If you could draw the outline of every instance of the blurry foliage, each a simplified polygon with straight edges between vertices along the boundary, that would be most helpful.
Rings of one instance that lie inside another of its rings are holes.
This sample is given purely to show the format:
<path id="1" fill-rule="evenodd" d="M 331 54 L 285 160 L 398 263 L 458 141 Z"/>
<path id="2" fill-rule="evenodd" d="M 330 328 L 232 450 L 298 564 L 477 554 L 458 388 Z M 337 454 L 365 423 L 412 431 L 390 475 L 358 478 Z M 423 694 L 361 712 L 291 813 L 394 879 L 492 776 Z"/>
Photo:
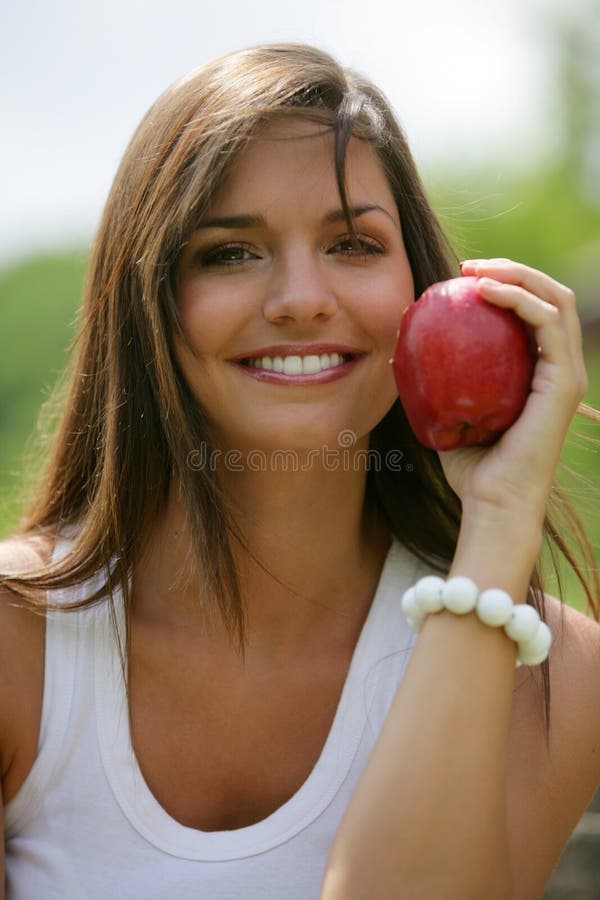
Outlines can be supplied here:
<path id="1" fill-rule="evenodd" d="M 439 174 L 429 186 L 430 195 L 442 222 L 462 259 L 501 256 L 521 261 L 547 272 L 558 280 L 570 285 L 577 293 L 580 312 L 586 320 L 600 313 L 600 295 L 598 291 L 598 272 L 600 268 L 600 198 L 594 203 L 571 183 L 572 173 L 559 161 L 526 175 L 512 176 L 503 172 L 493 176 L 492 172 L 473 173 L 466 185 L 446 174 L 442 183 Z"/>
<path id="2" fill-rule="evenodd" d="M 576 22 L 570 20 L 555 26 L 557 70 L 557 119 L 562 130 L 562 150 L 553 160 L 547 160 L 525 174 L 501 169 L 502 162 L 492 159 L 483 171 L 469 173 L 468 180 L 454 171 L 431 173 L 427 181 L 431 199 L 461 258 L 502 256 L 519 260 L 549 273 L 576 291 L 584 326 L 584 345 L 590 381 L 587 402 L 600 408 L 600 184 L 596 180 L 600 171 L 593 149 L 600 146 L 600 82 L 594 69 L 600 22 L 600 16 Z M 84 276 L 85 253 L 61 256 L 34 258 L 0 275 L 0 536 L 8 534 L 17 519 L 24 472 L 32 465 L 23 454 L 34 449 L 36 416 L 66 362 L 66 350 L 74 335 L 77 310 Z M 566 467 L 561 477 L 580 507 L 597 550 L 600 546 L 600 516 L 597 490 L 599 447 L 589 440 L 600 438 L 599 428 L 576 416 L 563 456 Z M 568 602 L 583 607 L 582 593 L 574 578 L 566 576 Z"/>
<path id="3" fill-rule="evenodd" d="M 66 255 L 36 257 L 14 267 L 0 275 L 0 536 L 7 534 L 18 517 L 21 488 L 29 469 L 34 463 L 33 443 L 39 443 L 35 429 L 39 408 L 46 402 L 66 363 L 68 347 L 75 334 L 75 327 L 87 256 L 79 251 Z M 24 459 L 31 451 L 31 459 Z"/>
<path id="4" fill-rule="evenodd" d="M 469 171 L 468 176 L 451 171 L 437 173 L 429 181 L 430 195 L 446 229 L 451 236 L 461 258 L 503 256 L 522 261 L 546 272 L 575 289 L 581 316 L 586 323 L 600 317 L 600 291 L 598 287 L 600 271 L 600 0 L 591 0 L 577 15 L 566 10 L 544 23 L 548 41 L 552 46 L 555 62 L 555 86 L 551 89 L 553 100 L 552 127 L 558 139 L 558 147 L 552 157 L 542 159 L 529 171 L 516 173 L 512 160 L 491 160 L 482 171 Z"/>

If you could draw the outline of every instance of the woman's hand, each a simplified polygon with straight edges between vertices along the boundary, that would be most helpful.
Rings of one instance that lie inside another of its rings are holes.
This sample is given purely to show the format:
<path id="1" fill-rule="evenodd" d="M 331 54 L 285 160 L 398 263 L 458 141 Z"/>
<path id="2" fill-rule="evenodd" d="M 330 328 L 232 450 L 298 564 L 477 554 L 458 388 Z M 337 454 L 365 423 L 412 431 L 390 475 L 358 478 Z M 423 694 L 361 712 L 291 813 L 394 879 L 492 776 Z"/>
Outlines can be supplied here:
<path id="1" fill-rule="evenodd" d="M 587 388 L 587 380 L 582 353 L 581 331 L 573 292 L 544 273 L 507 259 L 465 261 L 461 265 L 461 274 L 480 277 L 478 287 L 482 297 L 489 303 L 512 310 L 532 328 L 539 349 L 529 397 L 519 418 L 493 446 L 464 448 L 440 453 L 440 458 L 447 480 L 465 505 L 492 510 L 496 509 L 536 517 L 541 524 L 555 471 L 570 422 Z"/>

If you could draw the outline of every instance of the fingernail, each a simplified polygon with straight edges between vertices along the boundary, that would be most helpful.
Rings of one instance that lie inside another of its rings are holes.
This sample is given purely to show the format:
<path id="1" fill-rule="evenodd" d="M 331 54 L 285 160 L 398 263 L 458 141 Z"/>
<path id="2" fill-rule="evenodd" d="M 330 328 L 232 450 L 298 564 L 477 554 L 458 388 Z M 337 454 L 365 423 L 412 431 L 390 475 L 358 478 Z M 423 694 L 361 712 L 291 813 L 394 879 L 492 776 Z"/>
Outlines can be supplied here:
<path id="1" fill-rule="evenodd" d="M 476 267 L 480 265 L 483 261 L 484 260 L 473 259 L 471 260 L 465 260 L 460 263 L 461 268 L 464 267 Z"/>

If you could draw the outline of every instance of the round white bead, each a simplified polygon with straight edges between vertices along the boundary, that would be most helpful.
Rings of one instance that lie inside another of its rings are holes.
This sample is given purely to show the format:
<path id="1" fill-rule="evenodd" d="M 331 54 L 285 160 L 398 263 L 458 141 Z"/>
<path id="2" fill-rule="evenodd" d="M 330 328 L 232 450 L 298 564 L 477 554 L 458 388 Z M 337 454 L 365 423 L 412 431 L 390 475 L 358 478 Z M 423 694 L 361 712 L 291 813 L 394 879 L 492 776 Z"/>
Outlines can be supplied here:
<path id="1" fill-rule="evenodd" d="M 526 641 L 519 643 L 518 656 L 522 663 L 529 665 L 536 665 L 544 661 L 548 655 L 552 642 L 552 634 L 546 623 L 540 621 L 537 629 L 533 637 Z"/>
<path id="2" fill-rule="evenodd" d="M 421 615 L 419 607 L 416 600 L 415 587 L 413 586 L 406 590 L 402 597 L 401 604 L 402 609 L 406 617 L 410 619 Z"/>
<path id="3" fill-rule="evenodd" d="M 516 604 L 513 609 L 509 620 L 505 626 L 505 632 L 510 638 L 519 643 L 527 641 L 534 636 L 540 622 L 539 614 L 535 608 L 527 604 Z"/>
<path id="4" fill-rule="evenodd" d="M 502 590 L 493 588 L 480 593 L 476 607 L 478 616 L 482 622 L 490 626 L 499 626 L 504 625 L 509 621 L 513 607 L 513 602 L 509 594 Z"/>
<path id="5" fill-rule="evenodd" d="M 549 650 L 552 642 L 552 634 L 548 625 L 544 622 L 540 621 L 533 637 L 523 643 L 527 648 L 528 650 L 535 651 Z"/>
<path id="6" fill-rule="evenodd" d="M 410 627 L 413 631 L 418 633 L 421 629 L 426 616 L 421 610 L 417 602 L 415 594 L 415 587 L 413 586 L 404 593 L 401 602 L 401 606 Z"/>
<path id="7" fill-rule="evenodd" d="M 442 591 L 445 583 L 443 579 L 437 576 L 426 576 L 418 581 L 415 587 L 416 600 L 422 612 L 427 614 L 439 612 L 443 608 Z"/>
<path id="8" fill-rule="evenodd" d="M 515 665 L 536 665 L 546 660 L 552 641 L 552 635 L 547 625 L 541 621 L 535 608 L 525 604 L 514 606 L 512 599 L 505 591 L 498 589 L 489 589 L 478 596 L 478 589 L 473 581 L 463 576 L 457 576 L 447 582 L 437 576 L 426 576 L 402 594 L 401 605 L 410 627 L 415 632 L 420 632 L 428 615 L 446 609 L 461 616 L 475 608 L 481 621 L 488 626 L 504 626 L 506 634 L 519 645 Z"/>
<path id="9" fill-rule="evenodd" d="M 445 608 L 451 612 L 456 614 L 463 615 L 472 611 L 476 605 L 478 594 L 478 588 L 474 581 L 464 576 L 455 576 L 447 581 L 442 590 L 442 600 Z"/>
<path id="10" fill-rule="evenodd" d="M 538 665 L 544 662 L 548 655 L 547 651 L 543 651 L 536 654 L 528 652 L 523 650 L 519 650 L 518 662 L 522 665 L 533 666 Z"/>

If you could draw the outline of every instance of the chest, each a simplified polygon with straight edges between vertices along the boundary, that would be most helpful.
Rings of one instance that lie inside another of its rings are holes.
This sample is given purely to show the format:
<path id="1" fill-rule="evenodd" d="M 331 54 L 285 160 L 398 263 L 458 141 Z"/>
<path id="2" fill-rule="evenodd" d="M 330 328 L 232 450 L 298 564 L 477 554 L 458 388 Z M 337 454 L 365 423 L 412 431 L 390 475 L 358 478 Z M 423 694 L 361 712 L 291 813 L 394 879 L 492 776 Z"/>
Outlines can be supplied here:
<path id="1" fill-rule="evenodd" d="M 168 676 L 147 657 L 143 660 L 133 654 L 130 669 L 130 715 L 132 739 L 137 762 L 152 793 L 169 815 L 181 824 L 205 831 L 228 830 L 249 826 L 271 815 L 300 789 L 316 764 L 331 729 L 351 658 L 322 659 L 309 666 L 292 665 L 286 670 L 245 677 L 208 664 L 180 664 Z"/>

